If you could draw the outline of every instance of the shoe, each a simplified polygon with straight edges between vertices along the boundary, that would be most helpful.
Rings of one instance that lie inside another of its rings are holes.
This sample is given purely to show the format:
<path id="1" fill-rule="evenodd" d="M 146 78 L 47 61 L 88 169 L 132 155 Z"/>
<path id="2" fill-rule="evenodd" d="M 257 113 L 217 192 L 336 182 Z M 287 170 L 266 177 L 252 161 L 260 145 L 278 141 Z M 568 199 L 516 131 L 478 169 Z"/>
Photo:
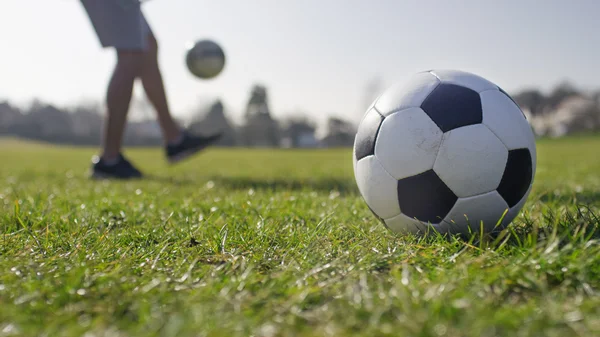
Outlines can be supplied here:
<path id="1" fill-rule="evenodd" d="M 130 163 L 123 155 L 119 154 L 118 160 L 115 164 L 107 165 L 105 161 L 99 156 L 94 156 L 92 160 L 91 177 L 95 179 L 131 179 L 140 178 L 143 176 L 141 172 Z"/>
<path id="2" fill-rule="evenodd" d="M 207 137 L 192 135 L 184 131 L 182 140 L 179 144 L 166 146 L 166 152 L 167 160 L 172 164 L 176 163 L 189 157 L 203 150 L 217 141 L 222 137 L 222 133 L 218 133 Z"/>

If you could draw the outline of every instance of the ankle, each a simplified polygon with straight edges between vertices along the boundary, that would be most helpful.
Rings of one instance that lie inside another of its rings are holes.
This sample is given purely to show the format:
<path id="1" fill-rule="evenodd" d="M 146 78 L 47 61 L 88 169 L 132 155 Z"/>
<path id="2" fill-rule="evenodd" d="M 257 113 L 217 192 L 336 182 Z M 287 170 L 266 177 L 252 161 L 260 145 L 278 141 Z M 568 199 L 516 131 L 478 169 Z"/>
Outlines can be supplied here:
<path id="1" fill-rule="evenodd" d="M 119 161 L 119 156 L 118 154 L 116 155 L 102 154 L 100 158 L 105 164 L 109 166 L 117 164 Z"/>

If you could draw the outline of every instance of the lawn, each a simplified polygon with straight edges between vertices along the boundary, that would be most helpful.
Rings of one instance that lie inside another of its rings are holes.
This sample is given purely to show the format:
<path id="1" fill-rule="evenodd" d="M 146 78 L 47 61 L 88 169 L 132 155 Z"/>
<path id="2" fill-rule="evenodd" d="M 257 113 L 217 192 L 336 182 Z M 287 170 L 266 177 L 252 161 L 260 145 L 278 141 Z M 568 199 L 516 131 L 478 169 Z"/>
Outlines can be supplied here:
<path id="1" fill-rule="evenodd" d="M 126 152 L 151 177 L 138 182 L 94 182 L 85 178 L 92 149 L 64 148 L 10 141 L 0 142 L 0 336 L 375 336 L 599 336 L 600 330 L 600 137 L 575 137 L 561 140 L 540 140 L 538 144 L 538 169 L 533 192 L 522 213 L 501 238 L 464 240 L 435 237 L 423 239 L 393 235 L 375 220 L 358 193 L 353 176 L 350 150 L 271 150 L 213 149 L 190 162 L 169 168 L 158 149 L 137 149 Z"/>

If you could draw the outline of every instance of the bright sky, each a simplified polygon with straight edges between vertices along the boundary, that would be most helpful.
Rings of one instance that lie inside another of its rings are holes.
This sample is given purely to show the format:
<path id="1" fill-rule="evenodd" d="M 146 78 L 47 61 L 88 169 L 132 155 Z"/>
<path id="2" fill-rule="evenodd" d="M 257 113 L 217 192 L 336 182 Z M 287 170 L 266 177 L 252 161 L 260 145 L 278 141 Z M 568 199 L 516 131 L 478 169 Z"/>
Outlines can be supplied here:
<path id="1" fill-rule="evenodd" d="M 161 63 L 170 101 L 175 114 L 181 117 L 202 99 L 221 97 L 234 118 L 241 115 L 252 83 L 261 82 L 269 88 L 271 106 L 275 117 L 303 110 L 321 121 L 329 114 L 357 120 L 365 108 L 366 85 L 375 77 L 381 77 L 386 85 L 418 71 L 434 68 L 453 68 L 474 72 L 487 78 L 509 91 L 536 86 L 546 90 L 565 78 L 583 87 L 600 88 L 600 19 L 600 0 L 501 0 L 435 0 L 151 0 L 144 5 L 144 11 L 159 40 Z M 102 100 L 114 60 L 113 51 L 101 49 L 79 0 L 0 0 L 0 35 L 1 39 L 0 98 L 23 104 L 35 97 L 62 106 L 86 99 Z M 201 81 L 189 75 L 183 63 L 185 42 L 206 37 L 214 39 L 223 46 L 228 58 L 226 70 L 215 80 Z"/>

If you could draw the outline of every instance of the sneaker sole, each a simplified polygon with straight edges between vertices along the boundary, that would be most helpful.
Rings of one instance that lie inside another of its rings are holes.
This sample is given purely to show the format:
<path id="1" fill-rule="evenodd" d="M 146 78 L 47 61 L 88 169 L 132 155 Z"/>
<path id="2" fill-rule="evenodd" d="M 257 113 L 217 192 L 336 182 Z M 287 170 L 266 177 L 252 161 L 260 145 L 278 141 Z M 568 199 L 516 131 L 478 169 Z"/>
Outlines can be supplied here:
<path id="1" fill-rule="evenodd" d="M 175 164 L 180 162 L 206 149 L 209 145 L 205 145 L 195 148 L 189 149 L 180 153 L 176 155 L 170 156 L 167 159 L 170 164 Z"/>

